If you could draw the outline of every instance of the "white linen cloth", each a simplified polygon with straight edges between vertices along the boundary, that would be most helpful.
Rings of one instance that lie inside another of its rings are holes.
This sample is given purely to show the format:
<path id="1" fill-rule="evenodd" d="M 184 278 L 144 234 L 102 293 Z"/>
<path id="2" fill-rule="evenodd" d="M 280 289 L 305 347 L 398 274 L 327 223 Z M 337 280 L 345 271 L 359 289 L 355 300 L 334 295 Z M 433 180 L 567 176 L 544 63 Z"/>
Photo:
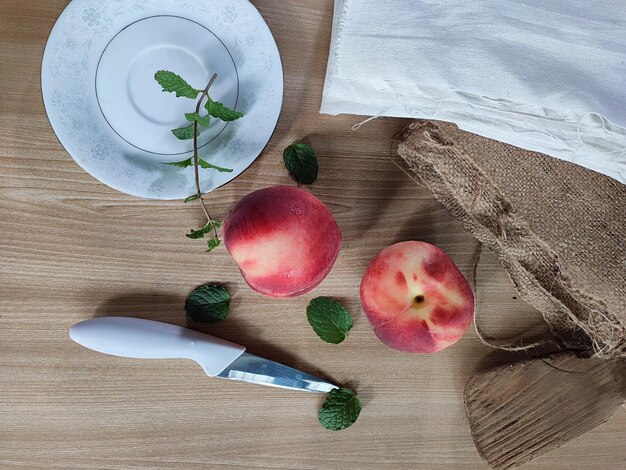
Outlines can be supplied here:
<path id="1" fill-rule="evenodd" d="M 579 0 L 335 0 L 332 41 L 321 109 L 321 113 L 424 118 L 450 121 L 468 131 L 585 166 L 626 183 L 626 0 L 585 1 Z"/>

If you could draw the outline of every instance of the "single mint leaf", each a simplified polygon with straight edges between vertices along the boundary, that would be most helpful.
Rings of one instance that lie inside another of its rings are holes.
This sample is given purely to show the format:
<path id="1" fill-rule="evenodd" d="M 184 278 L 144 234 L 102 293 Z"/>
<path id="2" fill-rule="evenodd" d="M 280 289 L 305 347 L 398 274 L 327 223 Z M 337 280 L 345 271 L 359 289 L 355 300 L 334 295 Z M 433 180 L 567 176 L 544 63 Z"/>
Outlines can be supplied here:
<path id="1" fill-rule="evenodd" d="M 338 389 L 334 389 L 330 391 L 325 400 L 319 413 L 319 422 L 327 429 L 337 431 L 348 428 L 355 423 L 359 416 L 362 409 L 360 401 L 354 392 L 347 388 L 343 387 Z"/>
<path id="2" fill-rule="evenodd" d="M 191 239 L 197 239 L 204 238 L 204 236 L 208 234 L 215 229 L 219 229 L 221 227 L 221 223 L 214 221 L 210 221 L 202 228 L 197 230 L 193 230 L 188 234 L 185 235 Z"/>
<path id="3" fill-rule="evenodd" d="M 192 291 L 187 298 L 185 304 L 185 309 L 188 315 L 193 321 L 207 323 L 214 323 L 222 321 L 226 319 L 230 312 L 230 304 L 231 298 L 226 288 L 216 284 L 202 286 Z"/>
<path id="4" fill-rule="evenodd" d="M 318 176 L 319 167 L 317 158 L 312 147 L 304 143 L 296 143 L 286 148 L 283 154 L 284 163 L 286 167 L 293 179 L 302 184 L 311 184 L 315 182 Z"/>
<path id="5" fill-rule="evenodd" d="M 201 126 L 207 128 L 210 124 L 210 117 L 212 117 L 208 115 L 206 116 L 201 116 L 194 112 L 195 113 L 187 113 L 186 112 L 185 117 L 189 122 L 193 122 L 197 121 Z"/>
<path id="6" fill-rule="evenodd" d="M 172 133 L 180 140 L 189 140 L 194 138 L 194 126 L 192 123 L 192 125 L 182 128 L 172 130 Z"/>
<path id="7" fill-rule="evenodd" d="M 212 251 L 216 248 L 220 246 L 221 242 L 219 238 L 215 237 L 207 241 L 207 252 L 211 252 Z"/>
<path id="8" fill-rule="evenodd" d="M 311 301 L 307 309 L 307 318 L 315 333 L 325 342 L 334 344 L 338 344 L 344 341 L 348 332 L 353 327 L 353 322 L 349 313 L 343 305 L 328 297 L 320 297 Z"/>
<path id="9" fill-rule="evenodd" d="M 231 109 L 219 102 L 214 101 L 209 97 L 206 104 L 205 103 L 205 108 L 210 116 L 212 116 L 226 122 L 233 121 L 243 117 L 244 114 L 240 112 Z"/>
<path id="10" fill-rule="evenodd" d="M 209 127 L 210 123 L 211 116 L 209 115 L 205 116 L 198 116 L 197 120 L 200 126 L 205 127 Z"/>
<path id="11" fill-rule="evenodd" d="M 182 168 L 187 168 L 185 167 L 193 166 L 193 160 L 194 159 L 190 158 L 189 159 L 177 162 L 171 162 L 165 163 L 165 164 Z"/>
<path id="12" fill-rule="evenodd" d="M 202 159 L 199 159 L 199 166 L 204 169 L 213 169 L 218 171 L 219 172 L 220 172 L 230 173 L 234 171 L 231 169 L 221 167 L 213 165 L 209 163 Z"/>
<path id="13" fill-rule="evenodd" d="M 183 201 L 186 203 L 192 202 L 198 200 L 199 198 L 200 197 L 196 194 L 193 195 L 188 197 Z"/>
<path id="14" fill-rule="evenodd" d="M 164 92 L 175 92 L 177 97 L 185 97 L 191 99 L 196 99 L 201 92 L 201 91 L 195 89 L 182 78 L 178 75 L 170 71 L 161 70 L 161 71 L 156 72 L 154 78 L 161 86 Z"/>

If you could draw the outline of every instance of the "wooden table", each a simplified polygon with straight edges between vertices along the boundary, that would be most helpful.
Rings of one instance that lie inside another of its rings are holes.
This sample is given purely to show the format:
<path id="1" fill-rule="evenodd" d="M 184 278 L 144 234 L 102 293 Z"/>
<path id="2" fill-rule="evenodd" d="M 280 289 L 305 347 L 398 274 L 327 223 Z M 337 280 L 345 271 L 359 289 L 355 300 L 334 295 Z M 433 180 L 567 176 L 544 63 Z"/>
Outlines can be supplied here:
<path id="1" fill-rule="evenodd" d="M 235 201 L 252 190 L 275 184 L 292 184 L 281 162 L 282 149 L 296 139 L 308 138 L 320 155 L 320 179 L 310 190 L 329 205 L 345 235 L 345 245 L 333 272 L 316 291 L 293 300 L 273 300 L 256 295 L 244 284 L 234 262 L 223 248 L 207 256 L 201 243 L 186 240 L 183 233 L 202 221 L 199 208 L 179 202 L 146 201 L 121 194 L 101 184 L 80 169 L 59 144 L 45 116 L 40 95 L 40 62 L 47 35 L 68 0 L 2 0 L 0 7 L 0 224 L 0 468 L 181 468 L 421 468 L 425 469 L 484 468 L 471 440 L 462 402 L 463 384 L 476 370 L 516 358 L 484 347 L 470 330 L 456 346 L 432 356 L 413 356 L 388 349 L 375 338 L 359 307 L 358 284 L 368 261 L 382 248 L 399 240 L 418 239 L 436 243 L 449 252 L 467 276 L 475 242 L 445 210 L 390 161 L 389 138 L 407 122 L 380 118 L 353 132 L 350 127 L 361 118 L 318 115 L 328 50 L 332 15 L 332 0 L 259 0 L 255 2 L 274 33 L 283 58 L 285 74 L 285 104 L 278 128 L 267 149 L 249 171 L 208 198 L 216 216 L 223 217 Z M 68 340 L 68 327 L 82 319 L 111 314 L 141 317 L 186 325 L 183 303 L 189 290 L 208 281 L 226 282 L 234 297 L 231 317 L 221 325 L 194 327 L 248 346 L 249 351 L 356 388 L 365 406 L 360 419 L 351 429 L 336 433 L 322 429 L 316 418 L 323 396 L 208 379 L 194 363 L 176 360 L 156 362 L 109 357 L 86 350 Z M 536 469 L 624 468 L 626 413 L 621 412 L 605 425 L 527 466 Z M 539 322 L 539 316 L 517 299 L 510 282 L 493 257 L 484 255 L 479 272 L 479 314 L 489 333 L 509 336 Z M 346 343 L 334 347 L 319 341 L 306 321 L 305 309 L 310 299 L 323 294 L 343 300 L 355 318 L 355 326 Z"/>

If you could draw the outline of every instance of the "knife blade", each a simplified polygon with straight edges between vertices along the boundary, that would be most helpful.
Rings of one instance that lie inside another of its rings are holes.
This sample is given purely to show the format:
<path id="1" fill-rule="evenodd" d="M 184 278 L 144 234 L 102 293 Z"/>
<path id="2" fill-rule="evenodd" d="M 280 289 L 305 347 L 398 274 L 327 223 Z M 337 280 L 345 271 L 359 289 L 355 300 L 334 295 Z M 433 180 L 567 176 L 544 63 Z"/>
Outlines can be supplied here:
<path id="1" fill-rule="evenodd" d="M 281 388 L 326 393 L 337 387 L 337 386 L 308 374 L 280 363 L 263 358 L 245 352 L 217 376 L 217 377 Z"/>
<path id="2" fill-rule="evenodd" d="M 245 347 L 216 337 L 174 325 L 143 319 L 123 317 L 100 317 L 78 323 L 70 328 L 69 337 L 78 344 L 101 353 L 122 357 L 152 359 L 181 358 L 194 360 L 200 365 L 208 376 L 294 390 L 325 393 L 339 387 L 324 380 L 277 362 L 250 354 L 245 352 Z"/>

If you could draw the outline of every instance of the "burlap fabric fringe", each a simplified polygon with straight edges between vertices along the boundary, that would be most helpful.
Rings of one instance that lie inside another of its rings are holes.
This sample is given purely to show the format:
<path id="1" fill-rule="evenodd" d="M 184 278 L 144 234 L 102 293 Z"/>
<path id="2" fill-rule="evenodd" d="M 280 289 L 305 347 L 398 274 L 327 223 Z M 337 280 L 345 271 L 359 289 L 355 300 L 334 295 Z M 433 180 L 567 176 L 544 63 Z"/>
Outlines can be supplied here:
<path id="1" fill-rule="evenodd" d="M 579 166 L 468 133 L 449 123 L 426 121 L 416 121 L 405 130 L 396 149 L 405 171 L 423 183 L 443 205 L 483 244 L 497 255 L 522 298 L 540 312 L 563 348 L 578 350 L 581 354 L 606 358 L 626 357 L 626 187 L 612 179 Z M 502 348 L 519 349 L 519 345 L 511 344 Z"/>

